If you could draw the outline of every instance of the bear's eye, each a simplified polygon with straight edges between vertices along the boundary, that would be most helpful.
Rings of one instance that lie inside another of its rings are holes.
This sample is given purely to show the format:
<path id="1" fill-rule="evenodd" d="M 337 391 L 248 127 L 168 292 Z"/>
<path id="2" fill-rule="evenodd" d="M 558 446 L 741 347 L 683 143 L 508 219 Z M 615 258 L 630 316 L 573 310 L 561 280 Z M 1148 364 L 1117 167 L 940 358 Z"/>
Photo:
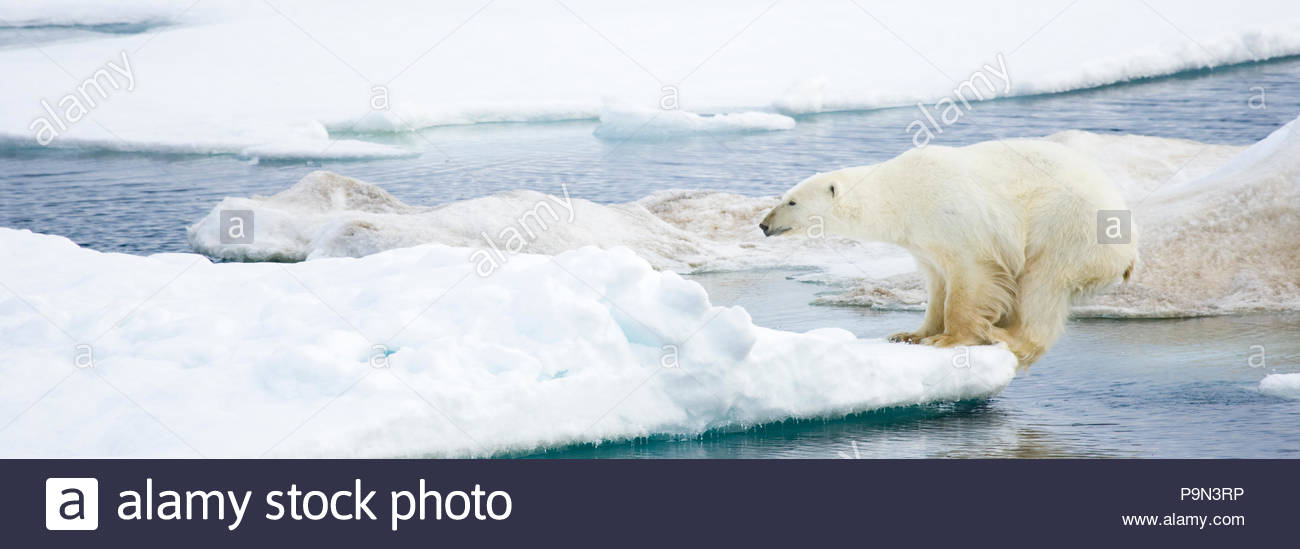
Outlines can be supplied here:
<path id="1" fill-rule="evenodd" d="M 790 206 L 795 206 L 796 204 L 796 202 L 792 200 L 793 201 L 789 201 L 788 204 Z"/>

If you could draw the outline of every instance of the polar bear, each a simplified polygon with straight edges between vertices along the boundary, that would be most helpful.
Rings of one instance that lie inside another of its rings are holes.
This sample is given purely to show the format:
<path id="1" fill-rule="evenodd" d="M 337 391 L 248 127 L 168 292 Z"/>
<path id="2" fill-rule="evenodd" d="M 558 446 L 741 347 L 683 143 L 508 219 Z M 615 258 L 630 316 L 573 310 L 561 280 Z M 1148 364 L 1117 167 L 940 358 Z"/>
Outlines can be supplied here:
<path id="1" fill-rule="evenodd" d="M 790 189 L 759 224 L 767 237 L 802 231 L 896 244 L 910 251 L 925 277 L 929 300 L 923 324 L 916 331 L 894 334 L 889 340 L 946 347 L 1004 342 L 1025 367 L 1037 360 L 1061 335 L 1073 297 L 1128 278 L 1137 260 L 1136 231 L 1123 199 L 1104 173 L 1090 161 L 1060 144 L 1041 140 L 1020 139 L 986 142 L 958 148 L 935 146 L 913 149 L 883 163 L 813 175 Z"/>

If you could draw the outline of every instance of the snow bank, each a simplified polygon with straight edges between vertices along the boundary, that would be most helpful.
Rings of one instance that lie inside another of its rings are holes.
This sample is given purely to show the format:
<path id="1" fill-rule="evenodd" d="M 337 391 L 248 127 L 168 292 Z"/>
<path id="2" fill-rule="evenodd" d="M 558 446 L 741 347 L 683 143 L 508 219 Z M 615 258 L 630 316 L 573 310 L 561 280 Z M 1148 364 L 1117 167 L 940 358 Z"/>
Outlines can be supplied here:
<path id="1" fill-rule="evenodd" d="M 1300 373 L 1293 373 L 1289 374 L 1271 374 L 1262 379 L 1259 386 L 1260 392 L 1267 395 L 1283 398 L 1294 399 L 1300 399 Z"/>
<path id="2" fill-rule="evenodd" d="M 121 52 L 128 52 L 140 81 L 135 90 L 110 97 L 54 141 L 72 147 L 281 156 L 397 154 L 391 150 L 328 145 L 341 133 L 402 132 L 435 125 L 596 118 L 607 104 L 657 108 L 669 93 L 682 111 L 671 127 L 788 127 L 789 121 L 771 116 L 695 120 L 688 113 L 717 114 L 782 111 L 788 114 L 906 105 L 952 95 L 954 88 L 1001 54 L 1012 82 L 998 96 L 1057 92 L 1194 69 L 1300 54 L 1300 3 L 1279 0 L 1255 2 L 1249 11 L 1230 4 L 1102 1 L 1068 5 L 954 1 L 867 6 L 852 2 L 795 3 L 756 1 L 622 3 L 573 0 L 566 2 L 393 1 L 381 9 L 355 2 L 291 0 L 210 3 L 185 0 L 154 0 L 92 5 L 71 1 L 10 3 L 0 13 L 20 24 L 75 24 L 162 21 L 168 25 L 138 34 L 118 34 L 30 46 L 23 39 L 0 51 L 0 70 L 24 76 L 0 86 L 0 145 L 33 142 L 32 120 L 44 114 L 40 99 L 56 103 Z M 332 134 L 303 142 L 295 129 L 315 122 Z"/>
<path id="3" fill-rule="evenodd" d="M 663 434 L 689 435 L 712 429 L 733 429 L 790 418 L 830 417 L 886 407 L 989 397 L 1001 391 L 1014 377 L 1015 358 L 1002 348 L 939 349 L 856 339 L 846 330 L 828 328 L 800 334 L 756 327 L 742 308 L 713 307 L 700 285 L 654 269 L 629 251 L 586 248 L 554 256 L 516 255 L 487 278 L 474 274 L 465 249 L 434 245 L 394 250 L 359 259 L 339 258 L 292 264 L 211 263 L 196 254 L 164 254 L 146 257 L 94 252 L 58 237 L 0 228 L 0 256 L 19 259 L 0 263 L 0 345 L 6 359 L 0 363 L 0 416 L 19 418 L 0 434 L 3 456 L 480 456 L 567 444 Z"/>

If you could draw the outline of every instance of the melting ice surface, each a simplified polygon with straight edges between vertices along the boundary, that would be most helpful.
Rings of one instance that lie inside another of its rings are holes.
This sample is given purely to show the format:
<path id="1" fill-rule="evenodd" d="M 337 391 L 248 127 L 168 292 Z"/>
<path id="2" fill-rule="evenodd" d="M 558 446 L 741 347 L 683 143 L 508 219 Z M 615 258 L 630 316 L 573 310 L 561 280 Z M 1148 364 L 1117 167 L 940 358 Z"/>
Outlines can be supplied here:
<path id="1" fill-rule="evenodd" d="M 790 418 L 832 417 L 885 407 L 992 397 L 1006 387 L 1015 374 L 1015 358 L 1002 348 L 939 349 L 859 339 L 841 328 L 794 333 L 756 327 L 742 308 L 713 307 L 702 287 L 673 273 L 657 271 L 627 249 L 584 248 L 556 255 L 514 255 L 488 278 L 476 275 L 466 257 L 472 250 L 433 244 L 387 251 L 360 259 L 332 258 L 293 264 L 212 263 L 194 254 L 122 255 L 83 250 L 64 238 L 0 228 L 0 256 L 25 258 L 0 265 L 0 277 L 14 297 L 0 301 L 0 347 L 6 350 L 0 414 L 17 417 L 31 395 L 56 385 L 42 404 L 64 413 L 9 425 L 4 456 L 480 456 L 574 443 L 738 428 Z"/>
<path id="2" fill-rule="evenodd" d="M 383 9 L 353 2 L 292 0 L 195 3 L 189 0 L 139 0 L 94 7 L 71 1 L 10 3 L 0 9 L 4 39 L 19 46 L 0 50 L 0 70 L 21 75 L 0 88 L 0 146 L 31 146 L 33 120 L 46 115 L 39 98 L 54 104 L 59 117 L 80 120 L 63 129 L 50 146 L 169 153 L 223 153 L 263 159 L 368 158 L 414 154 L 406 146 L 362 141 L 351 134 L 401 132 L 432 126 L 512 121 L 527 122 L 601 118 L 600 135 L 624 136 L 641 116 L 610 105 L 675 109 L 649 123 L 652 131 L 670 134 L 789 129 L 795 121 L 789 115 L 907 105 L 953 95 L 953 88 L 986 65 L 1004 63 L 1009 80 L 981 91 L 984 97 L 1052 93 L 1181 72 L 1300 54 L 1300 5 L 1288 0 L 1253 2 L 1250 11 L 1228 3 L 1100 1 L 1061 7 L 1050 3 L 907 3 L 866 7 L 854 2 L 797 3 L 668 1 L 655 3 L 475 1 L 386 3 Z M 122 52 L 128 53 L 140 85 L 83 115 L 59 101 Z M 44 41 L 43 27 L 159 23 L 143 34 L 108 34 L 91 39 Z"/>
<path id="3" fill-rule="evenodd" d="M 188 230 L 192 248 L 210 256 L 236 260 L 291 260 L 335 256 L 360 256 L 381 250 L 430 242 L 477 247 L 506 246 L 503 227 L 526 226 L 528 251 L 551 254 L 582 246 L 627 246 L 659 268 L 692 271 L 804 266 L 824 269 L 803 278 L 840 285 L 841 292 L 819 298 L 822 303 L 862 305 L 890 309 L 920 310 L 926 299 L 922 281 L 908 253 L 896 247 L 821 238 L 765 238 L 755 227 L 777 199 L 703 191 L 662 191 L 634 202 L 608 205 L 528 191 L 514 191 L 430 208 L 403 204 L 378 186 L 326 172 L 315 172 L 285 191 L 269 197 L 226 198 Z M 1076 307 L 1076 316 L 1129 317 L 1176 317 L 1248 312 L 1300 310 L 1300 167 L 1300 136 L 1293 121 L 1247 149 L 1182 140 L 1069 131 L 1048 137 L 1097 160 L 1125 194 L 1139 228 L 1141 261 L 1132 282 L 1086 299 Z M 224 210 L 248 210 L 256 213 L 256 244 L 223 244 L 219 238 L 220 215 Z"/>

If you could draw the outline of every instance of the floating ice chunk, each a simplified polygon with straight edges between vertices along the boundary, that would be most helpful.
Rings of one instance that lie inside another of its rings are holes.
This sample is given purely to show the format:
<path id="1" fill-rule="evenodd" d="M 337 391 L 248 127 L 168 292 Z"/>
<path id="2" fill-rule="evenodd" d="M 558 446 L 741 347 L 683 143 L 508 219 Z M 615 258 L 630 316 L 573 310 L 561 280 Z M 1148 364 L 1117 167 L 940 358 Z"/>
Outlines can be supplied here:
<path id="1" fill-rule="evenodd" d="M 1300 373 L 1291 373 L 1289 374 L 1272 374 L 1268 375 L 1261 380 L 1259 387 L 1260 392 L 1267 395 L 1283 398 L 1294 399 L 1300 399 Z"/>
<path id="2" fill-rule="evenodd" d="M 336 258 L 293 264 L 211 263 L 196 255 L 129 256 L 84 250 L 64 238 L 0 228 L 0 255 L 17 260 L 0 262 L 0 346 L 7 360 L 0 362 L 0 415 L 19 418 L 0 434 L 0 456 L 480 456 L 569 444 L 654 435 L 692 435 L 711 429 L 732 429 L 792 418 L 836 417 L 859 411 L 932 402 L 987 398 L 1000 392 L 1014 377 L 1016 358 L 1000 347 L 942 349 L 858 339 L 844 329 L 828 328 L 800 334 L 757 327 L 742 308 L 713 306 L 701 285 L 655 269 L 627 249 L 584 248 L 554 256 L 518 255 L 488 277 L 475 276 L 464 248 L 430 245 L 392 250 L 358 259 Z"/>

